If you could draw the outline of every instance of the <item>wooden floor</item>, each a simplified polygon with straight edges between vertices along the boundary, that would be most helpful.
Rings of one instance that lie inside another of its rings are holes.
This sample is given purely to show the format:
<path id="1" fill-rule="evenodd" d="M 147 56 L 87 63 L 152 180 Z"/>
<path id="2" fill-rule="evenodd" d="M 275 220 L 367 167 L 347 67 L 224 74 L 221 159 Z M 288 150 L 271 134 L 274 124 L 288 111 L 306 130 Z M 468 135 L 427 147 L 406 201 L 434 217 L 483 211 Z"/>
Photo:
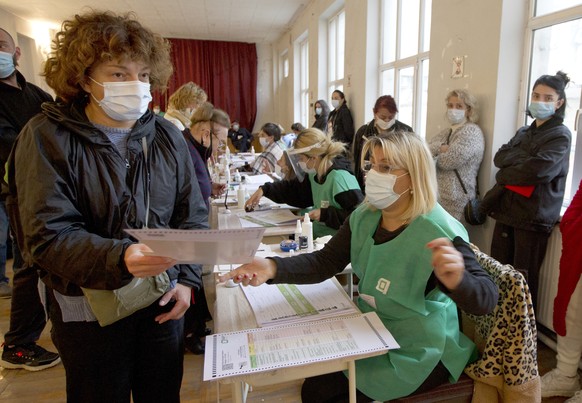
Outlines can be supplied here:
<path id="1" fill-rule="evenodd" d="M 65 375 L 63 367 L 60 363 L 55 367 L 37 372 L 31 372 L 23 370 L 12 370 L 0 369 L 0 403 L 28 403 L 32 402 L 53 403 L 66 402 L 65 385 Z M 217 392 L 216 383 L 202 382 L 203 357 L 185 353 L 185 365 L 181 393 L 182 403 L 204 403 L 217 401 Z M 269 387 L 256 388 L 249 393 L 247 401 L 251 403 L 258 402 L 275 402 L 294 403 L 300 401 L 300 391 L 302 380 Z M 539 348 L 538 352 L 540 373 L 544 374 L 555 366 L 555 353 L 539 341 Z M 10 299 L 0 299 L 0 335 L 2 339 L 9 326 Z M 39 344 L 49 350 L 56 351 L 50 339 L 50 322 L 42 335 Z M 231 403 L 230 389 L 223 386 L 220 391 L 220 402 Z M 549 398 L 543 399 L 543 403 L 563 403 L 567 398 Z M 212 275 L 204 277 L 206 283 L 212 280 Z M 214 300 L 213 294 L 208 296 L 209 303 Z M 209 283 L 205 290 L 213 290 Z"/>

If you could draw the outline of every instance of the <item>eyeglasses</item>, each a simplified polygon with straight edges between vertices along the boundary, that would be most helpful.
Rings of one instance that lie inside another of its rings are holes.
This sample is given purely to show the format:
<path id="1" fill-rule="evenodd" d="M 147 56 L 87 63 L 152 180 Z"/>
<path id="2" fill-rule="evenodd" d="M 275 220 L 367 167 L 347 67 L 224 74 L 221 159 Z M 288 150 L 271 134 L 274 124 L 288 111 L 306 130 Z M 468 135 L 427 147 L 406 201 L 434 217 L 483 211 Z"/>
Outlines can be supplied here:
<path id="1" fill-rule="evenodd" d="M 402 168 L 385 164 L 377 164 L 373 163 L 370 161 L 364 161 L 362 168 L 363 172 L 367 172 L 373 169 L 374 170 L 379 173 L 389 173 L 394 170 L 398 170 Z"/>

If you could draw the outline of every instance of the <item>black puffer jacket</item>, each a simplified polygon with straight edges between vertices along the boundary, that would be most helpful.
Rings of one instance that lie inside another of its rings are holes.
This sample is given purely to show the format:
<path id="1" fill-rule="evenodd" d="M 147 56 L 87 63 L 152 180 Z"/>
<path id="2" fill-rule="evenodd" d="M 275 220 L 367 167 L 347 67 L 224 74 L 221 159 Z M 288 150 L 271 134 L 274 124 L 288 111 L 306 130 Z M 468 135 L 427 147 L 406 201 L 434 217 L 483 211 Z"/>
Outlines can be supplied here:
<path id="1" fill-rule="evenodd" d="M 22 130 L 8 162 L 9 195 L 7 201 L 11 222 L 15 227 L 26 264 L 38 266 L 43 282 L 64 295 L 82 295 L 81 287 L 96 289 L 116 289 L 128 283 L 132 277 L 124 263 L 124 252 L 133 242 L 125 232 L 124 228 L 143 228 L 146 211 L 146 190 L 149 181 L 150 195 L 149 228 L 207 228 L 207 209 L 201 197 L 190 156 L 183 137 L 171 122 L 161 119 L 148 110 L 136 123 L 128 140 L 127 159 L 121 155 L 111 141 L 86 118 L 83 105 L 44 103 L 42 114 L 33 118 Z M 198 288 L 201 281 L 201 267 L 197 265 L 177 265 L 168 270 L 169 277 L 185 285 Z M 142 139 L 147 138 L 147 162 L 144 156 Z"/>
<path id="2" fill-rule="evenodd" d="M 480 209 L 499 222 L 517 228 L 534 231 L 550 232 L 559 218 L 565 190 L 565 183 L 568 171 L 571 142 L 571 134 L 568 128 L 562 124 L 562 119 L 554 117 L 538 127 L 534 124 L 520 128 L 512 139 L 498 150 L 494 158 L 494 165 L 500 169 L 496 175 L 496 185 L 485 195 Z M 534 190 L 529 198 L 506 188 L 505 185 L 524 186 L 534 186 Z"/>

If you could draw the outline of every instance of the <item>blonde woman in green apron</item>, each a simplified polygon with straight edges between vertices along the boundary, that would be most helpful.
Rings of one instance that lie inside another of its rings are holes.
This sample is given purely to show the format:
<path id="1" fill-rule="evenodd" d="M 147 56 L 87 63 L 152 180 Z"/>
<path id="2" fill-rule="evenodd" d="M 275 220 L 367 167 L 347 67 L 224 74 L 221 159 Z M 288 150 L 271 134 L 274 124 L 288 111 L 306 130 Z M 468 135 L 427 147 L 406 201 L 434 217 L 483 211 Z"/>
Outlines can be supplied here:
<path id="1" fill-rule="evenodd" d="M 311 128 L 300 132 L 295 141 L 293 148 L 285 151 L 285 158 L 294 171 L 296 178 L 262 185 L 249 199 L 246 204 L 246 208 L 252 208 L 256 206 L 260 199 L 264 196 L 278 203 L 285 203 L 303 209 L 302 213 L 308 212 L 313 224 L 314 238 L 335 234 L 344 221 L 355 208 L 361 203 L 364 198 L 357 181 L 351 169 L 351 162 L 344 157 L 345 145 L 341 142 L 333 141 L 319 129 Z"/>
<path id="2" fill-rule="evenodd" d="M 446 382 L 455 382 L 467 364 L 476 358 L 476 347 L 459 329 L 457 308 L 478 315 L 490 313 L 496 305 L 498 296 L 497 287 L 478 263 L 469 246 L 466 230 L 437 203 L 436 175 L 431 155 L 423 140 L 414 133 L 395 132 L 371 138 L 365 145 L 363 155 L 370 155 L 370 160 L 362 163 L 366 170 L 366 202 L 359 206 L 322 250 L 290 258 L 257 259 L 229 273 L 222 278 L 255 286 L 268 281 L 275 283 L 317 283 L 339 272 L 350 262 L 360 280 L 358 306 L 362 312 L 375 311 L 401 347 L 384 355 L 356 361 L 358 402 L 385 401 L 428 390 Z M 346 402 L 348 398 L 348 379 L 340 372 L 306 379 L 302 389 L 302 402 Z"/>

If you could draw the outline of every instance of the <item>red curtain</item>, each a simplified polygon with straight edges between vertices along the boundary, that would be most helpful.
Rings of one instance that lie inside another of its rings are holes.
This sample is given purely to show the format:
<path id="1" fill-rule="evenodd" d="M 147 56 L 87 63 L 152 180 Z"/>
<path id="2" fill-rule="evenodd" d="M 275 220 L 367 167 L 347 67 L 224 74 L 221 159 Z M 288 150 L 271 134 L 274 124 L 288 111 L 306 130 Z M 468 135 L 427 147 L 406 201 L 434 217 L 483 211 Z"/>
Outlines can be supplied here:
<path id="1" fill-rule="evenodd" d="M 181 39 L 169 39 L 172 49 L 171 57 L 174 68 L 174 73 L 168 84 L 168 89 L 164 94 L 153 92 L 153 105 L 159 105 L 162 111 L 166 110 L 167 100 L 174 91 L 186 82 L 193 81 L 206 91 L 209 102 L 213 103 L 215 107 L 225 110 L 229 115 L 232 121 L 238 120 L 242 126 L 251 131 L 254 126 L 257 110 L 256 90 L 257 86 L 257 54 L 255 44 L 248 43 Z"/>

